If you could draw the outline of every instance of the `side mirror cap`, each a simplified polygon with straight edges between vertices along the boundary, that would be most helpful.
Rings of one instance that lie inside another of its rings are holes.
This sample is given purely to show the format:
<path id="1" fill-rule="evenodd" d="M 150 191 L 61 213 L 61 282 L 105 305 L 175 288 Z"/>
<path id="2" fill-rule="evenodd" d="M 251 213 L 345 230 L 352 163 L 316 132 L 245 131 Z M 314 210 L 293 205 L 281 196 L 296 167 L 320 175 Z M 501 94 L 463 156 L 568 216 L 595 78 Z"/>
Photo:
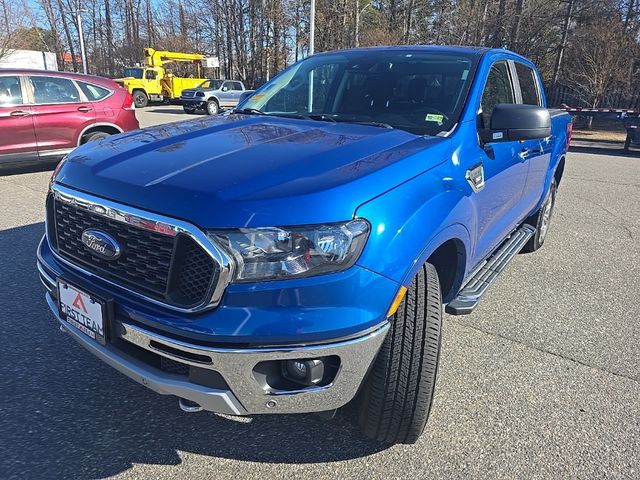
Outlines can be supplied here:
<path id="1" fill-rule="evenodd" d="M 486 143 L 510 141 L 521 141 L 548 138 L 551 134 L 551 120 L 549 112 L 546 108 L 533 105 L 511 104 L 499 104 L 495 106 L 490 119 L 490 129 L 486 129 L 480 132 L 481 140 Z"/>

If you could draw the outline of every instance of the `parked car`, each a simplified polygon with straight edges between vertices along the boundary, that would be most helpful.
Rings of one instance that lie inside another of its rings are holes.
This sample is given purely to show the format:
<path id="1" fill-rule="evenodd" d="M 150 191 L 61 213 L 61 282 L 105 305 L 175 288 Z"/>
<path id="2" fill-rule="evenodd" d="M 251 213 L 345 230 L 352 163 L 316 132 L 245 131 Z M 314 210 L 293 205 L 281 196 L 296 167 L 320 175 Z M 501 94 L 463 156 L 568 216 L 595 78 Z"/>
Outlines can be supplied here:
<path id="1" fill-rule="evenodd" d="M 203 110 L 210 115 L 215 115 L 219 112 L 221 108 L 235 107 L 246 92 L 251 92 L 251 90 L 246 90 L 242 81 L 230 80 L 211 79 L 202 83 L 198 88 L 192 89 L 186 89 L 182 91 L 181 98 L 184 111 L 191 114 L 199 110 Z"/>
<path id="2" fill-rule="evenodd" d="M 16 166 L 39 162 L 57 162 L 79 145 L 106 137 L 110 135 L 139 128 L 135 114 L 132 95 L 112 81 L 101 77 L 61 72 L 30 70 L 4 69 L 0 71 L 0 166 Z"/>
<path id="3" fill-rule="evenodd" d="M 46 201 L 46 235 L 38 248 L 38 266 L 49 306 L 61 328 L 93 354 L 126 375 L 157 392 L 177 396 L 184 411 L 205 410 L 235 415 L 331 412 L 353 400 L 363 434 L 380 441 L 412 443 L 422 434 L 431 408 L 440 353 L 443 309 L 454 315 L 471 313 L 492 283 L 519 251 L 537 251 L 545 242 L 564 167 L 572 121 L 565 111 L 548 110 L 540 77 L 531 61 L 509 51 L 478 48 L 406 46 L 327 52 L 304 59 L 270 81 L 228 115 L 163 126 L 81 147 L 72 153 L 55 174 Z M 545 279 L 528 277 L 532 285 Z"/>
<path id="4" fill-rule="evenodd" d="M 624 146 L 624 150 L 629 150 L 631 146 L 640 146 L 640 114 L 636 114 L 634 115 L 629 115 L 623 118 L 627 135 L 625 141 Z"/>

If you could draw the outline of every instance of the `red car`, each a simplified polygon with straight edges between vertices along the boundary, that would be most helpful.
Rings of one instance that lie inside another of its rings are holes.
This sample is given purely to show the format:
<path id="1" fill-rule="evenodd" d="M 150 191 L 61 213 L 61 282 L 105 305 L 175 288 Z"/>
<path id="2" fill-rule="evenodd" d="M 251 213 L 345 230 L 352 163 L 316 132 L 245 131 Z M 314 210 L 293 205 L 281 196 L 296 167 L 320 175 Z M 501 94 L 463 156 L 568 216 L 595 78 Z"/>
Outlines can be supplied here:
<path id="1" fill-rule="evenodd" d="M 0 166 L 15 166 L 38 162 L 56 162 L 80 144 L 100 139 L 110 135 L 140 128 L 135 115 L 133 98 L 130 93 L 111 80 L 99 77 L 63 72 L 9 69 L 0 69 Z"/>

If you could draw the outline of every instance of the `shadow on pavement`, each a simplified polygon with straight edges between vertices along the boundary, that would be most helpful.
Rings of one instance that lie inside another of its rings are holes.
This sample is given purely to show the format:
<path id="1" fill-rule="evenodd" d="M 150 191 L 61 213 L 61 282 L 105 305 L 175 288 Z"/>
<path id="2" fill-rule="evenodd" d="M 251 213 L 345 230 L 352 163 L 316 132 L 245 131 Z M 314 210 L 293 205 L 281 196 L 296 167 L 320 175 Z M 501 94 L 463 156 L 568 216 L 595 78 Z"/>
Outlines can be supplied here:
<path id="1" fill-rule="evenodd" d="M 58 162 L 51 162 L 35 163 L 26 165 L 12 166 L 0 166 L 0 177 L 5 176 L 14 175 L 18 175 L 30 173 L 34 173 L 46 171 L 53 171 L 55 168 Z"/>
<path id="2" fill-rule="evenodd" d="M 2 400 L 0 423 L 1 478 L 103 478 L 129 469 L 133 463 L 175 465 L 182 463 L 179 451 L 238 460 L 273 463 L 304 463 L 331 462 L 369 455 L 386 448 L 383 444 L 363 440 L 353 422 L 354 412 L 348 409 L 340 412 L 334 420 L 326 421 L 312 415 L 264 416 L 238 420 L 203 412 L 188 414 L 179 410 L 176 398 L 158 395 L 137 384 L 103 364 L 58 330 L 44 300 L 35 265 L 35 249 L 44 229 L 43 222 L 0 232 L 0 277 L 4 284 L 0 291 L 2 310 L 0 339 Z"/>
<path id="3" fill-rule="evenodd" d="M 604 143 L 590 144 L 585 142 L 578 145 L 572 144 L 568 152 L 614 156 L 623 157 L 640 157 L 640 150 L 635 150 L 633 149 L 625 151 L 620 143 L 608 145 Z"/>
<path id="4" fill-rule="evenodd" d="M 185 113 L 182 108 L 172 108 L 174 109 L 159 107 L 147 107 L 143 110 L 147 113 L 168 114 L 183 115 L 187 118 L 190 114 Z M 205 112 L 198 112 L 201 113 Z"/>

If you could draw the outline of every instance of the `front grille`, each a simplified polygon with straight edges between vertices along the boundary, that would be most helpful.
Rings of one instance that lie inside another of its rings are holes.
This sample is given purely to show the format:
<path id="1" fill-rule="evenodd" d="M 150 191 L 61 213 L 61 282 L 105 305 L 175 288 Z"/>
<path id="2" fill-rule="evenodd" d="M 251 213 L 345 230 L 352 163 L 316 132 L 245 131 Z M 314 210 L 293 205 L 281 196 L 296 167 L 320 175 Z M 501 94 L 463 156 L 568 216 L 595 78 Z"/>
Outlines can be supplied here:
<path id="1" fill-rule="evenodd" d="M 182 93 L 182 97 L 187 98 L 191 98 L 195 96 L 195 91 L 183 91 Z"/>
<path id="2" fill-rule="evenodd" d="M 182 308 L 191 308 L 204 303 L 217 277 L 217 264 L 200 245 L 187 235 L 180 234 L 175 237 L 158 233 L 97 214 L 77 205 L 50 198 L 46 205 L 54 212 L 47 217 L 55 221 L 55 234 L 50 244 L 65 259 L 101 277 L 157 300 Z M 82 234 L 86 229 L 97 229 L 108 233 L 120 244 L 122 252 L 117 259 L 105 259 L 84 246 L 81 240 Z"/>
<path id="3" fill-rule="evenodd" d="M 160 356 L 160 366 L 161 370 L 178 375 L 188 376 L 189 372 L 189 365 L 167 358 L 163 356 Z"/>

